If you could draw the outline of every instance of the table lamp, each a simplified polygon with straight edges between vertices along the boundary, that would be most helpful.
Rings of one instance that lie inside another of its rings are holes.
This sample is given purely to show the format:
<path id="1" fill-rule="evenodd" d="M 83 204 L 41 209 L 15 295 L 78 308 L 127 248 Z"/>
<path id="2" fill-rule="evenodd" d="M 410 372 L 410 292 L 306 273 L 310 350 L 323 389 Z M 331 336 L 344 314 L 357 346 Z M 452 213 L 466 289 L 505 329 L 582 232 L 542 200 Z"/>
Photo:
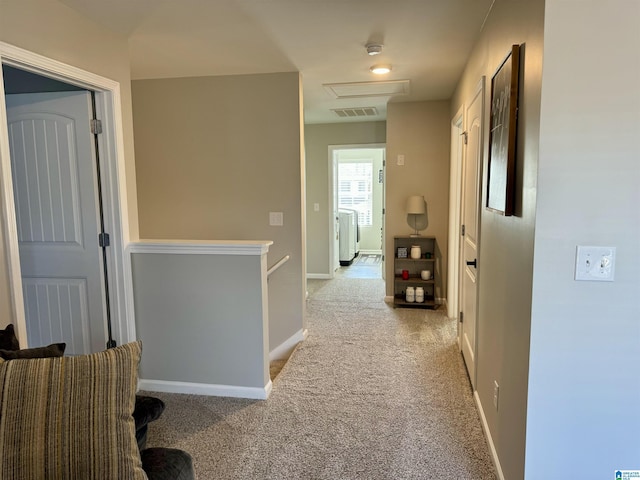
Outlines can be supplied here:
<path id="1" fill-rule="evenodd" d="M 424 196 L 418 195 L 413 195 L 408 198 L 406 206 L 407 216 L 408 221 L 409 225 L 414 228 L 414 233 L 410 236 L 416 237 L 420 236 L 418 229 L 418 217 L 426 214 L 426 204 Z M 413 221 L 411 224 L 409 221 L 411 218 Z M 426 225 L 421 228 L 421 229 L 426 228 Z"/>

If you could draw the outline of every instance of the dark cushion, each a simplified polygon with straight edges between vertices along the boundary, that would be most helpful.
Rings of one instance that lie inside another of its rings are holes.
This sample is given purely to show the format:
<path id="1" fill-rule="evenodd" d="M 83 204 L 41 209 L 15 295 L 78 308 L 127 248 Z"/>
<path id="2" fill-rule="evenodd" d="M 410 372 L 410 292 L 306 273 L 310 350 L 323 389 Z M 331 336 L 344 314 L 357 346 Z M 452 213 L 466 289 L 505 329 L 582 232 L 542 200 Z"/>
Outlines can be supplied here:
<path id="1" fill-rule="evenodd" d="M 136 426 L 136 428 L 147 424 L 158 419 L 164 410 L 165 409 L 165 405 L 163 401 L 157 398 L 148 396 L 136 395 L 135 406 L 133 414 Z"/>
<path id="2" fill-rule="evenodd" d="M 193 468 L 193 464 L 191 456 L 186 452 L 181 450 L 169 448 L 151 448 L 141 451 L 142 466 L 149 480 L 193 480 L 195 476 Z"/>
<path id="3" fill-rule="evenodd" d="M 135 422 L 136 434 L 136 439 L 139 449 L 142 450 L 145 448 L 147 439 L 148 423 L 149 423 L 159 418 L 165 407 L 164 402 L 158 398 L 140 395 L 136 395 L 135 406 L 133 416 Z"/>
<path id="4" fill-rule="evenodd" d="M 20 348 L 18 340 L 15 334 L 14 327 L 12 324 L 8 324 L 4 330 L 0 330 L 0 349 L 5 350 L 19 350 Z"/>
<path id="5" fill-rule="evenodd" d="M 17 350 L 6 350 L 0 349 L 0 357 L 6 360 L 19 359 L 49 358 L 58 357 L 62 357 L 66 347 L 66 343 L 56 343 L 44 347 L 40 347 Z"/>

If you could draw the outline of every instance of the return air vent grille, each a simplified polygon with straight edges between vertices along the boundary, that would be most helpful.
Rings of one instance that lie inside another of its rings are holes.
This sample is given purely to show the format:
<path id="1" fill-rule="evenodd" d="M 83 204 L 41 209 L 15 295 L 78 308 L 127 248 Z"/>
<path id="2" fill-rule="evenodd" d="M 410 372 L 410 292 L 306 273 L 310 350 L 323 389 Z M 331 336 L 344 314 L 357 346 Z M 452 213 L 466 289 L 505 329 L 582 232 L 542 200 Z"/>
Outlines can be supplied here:
<path id="1" fill-rule="evenodd" d="M 396 80 L 394 81 L 360 82 L 350 83 L 345 83 L 323 84 L 323 86 L 329 95 L 336 99 L 347 98 L 378 97 L 383 96 L 392 97 L 402 95 L 408 95 L 410 90 L 410 80 Z"/>
<path id="2" fill-rule="evenodd" d="M 338 117 L 343 118 L 361 117 L 376 116 L 378 115 L 378 110 L 374 107 L 363 107 L 359 108 L 351 108 L 331 109 Z"/>

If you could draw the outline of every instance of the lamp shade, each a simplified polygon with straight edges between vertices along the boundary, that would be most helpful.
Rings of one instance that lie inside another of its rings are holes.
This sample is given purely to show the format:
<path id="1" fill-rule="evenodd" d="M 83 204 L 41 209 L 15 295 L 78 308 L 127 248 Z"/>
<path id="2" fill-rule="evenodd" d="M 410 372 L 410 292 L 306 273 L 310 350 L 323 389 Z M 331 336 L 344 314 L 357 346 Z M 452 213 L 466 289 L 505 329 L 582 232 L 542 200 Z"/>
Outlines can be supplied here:
<path id="1" fill-rule="evenodd" d="M 422 214 L 426 213 L 424 196 L 415 195 L 408 198 L 406 206 L 406 210 L 408 214 Z"/>

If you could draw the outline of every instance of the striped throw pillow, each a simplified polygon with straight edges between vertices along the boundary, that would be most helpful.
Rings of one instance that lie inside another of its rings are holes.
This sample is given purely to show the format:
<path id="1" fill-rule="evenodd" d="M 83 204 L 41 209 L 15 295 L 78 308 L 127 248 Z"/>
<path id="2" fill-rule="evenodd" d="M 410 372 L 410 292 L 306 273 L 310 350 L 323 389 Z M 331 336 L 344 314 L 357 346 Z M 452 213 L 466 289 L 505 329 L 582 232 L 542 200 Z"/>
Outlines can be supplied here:
<path id="1" fill-rule="evenodd" d="M 132 413 L 134 409 L 138 367 L 141 355 L 141 342 L 135 342 L 94 354 L 72 357 L 21 359 L 0 362 L 0 480 L 23 479 L 143 480 L 147 478 L 143 470 L 135 438 L 135 428 Z"/>

